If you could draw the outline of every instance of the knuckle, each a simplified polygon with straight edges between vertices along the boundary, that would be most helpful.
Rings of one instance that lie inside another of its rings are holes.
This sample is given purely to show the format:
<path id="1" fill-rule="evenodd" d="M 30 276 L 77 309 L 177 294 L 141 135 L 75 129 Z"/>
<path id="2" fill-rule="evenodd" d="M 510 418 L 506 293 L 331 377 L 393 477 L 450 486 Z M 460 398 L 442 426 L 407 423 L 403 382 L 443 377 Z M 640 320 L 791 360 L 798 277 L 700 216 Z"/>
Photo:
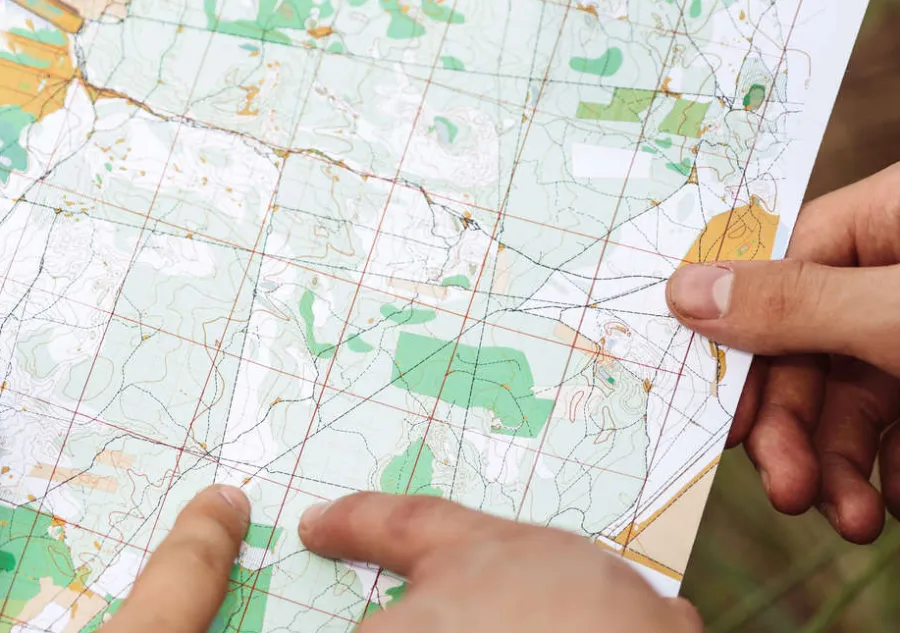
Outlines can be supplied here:
<path id="1" fill-rule="evenodd" d="M 822 289 L 818 287 L 816 265 L 800 260 L 785 260 L 776 268 L 772 269 L 773 273 L 760 280 L 761 285 L 756 298 L 761 304 L 764 314 L 758 325 L 760 337 L 767 339 L 771 333 L 771 327 L 786 333 L 799 327 L 808 327 L 807 320 L 819 314 L 823 295 Z M 770 350 L 777 353 L 780 349 Z"/>
<path id="2" fill-rule="evenodd" d="M 800 260 L 791 260 L 786 262 L 781 274 L 777 279 L 777 283 L 771 285 L 772 290 L 767 297 L 767 307 L 772 318 L 778 322 L 783 322 L 794 316 L 799 303 L 799 299 L 803 296 L 802 290 L 808 274 L 808 264 Z"/>

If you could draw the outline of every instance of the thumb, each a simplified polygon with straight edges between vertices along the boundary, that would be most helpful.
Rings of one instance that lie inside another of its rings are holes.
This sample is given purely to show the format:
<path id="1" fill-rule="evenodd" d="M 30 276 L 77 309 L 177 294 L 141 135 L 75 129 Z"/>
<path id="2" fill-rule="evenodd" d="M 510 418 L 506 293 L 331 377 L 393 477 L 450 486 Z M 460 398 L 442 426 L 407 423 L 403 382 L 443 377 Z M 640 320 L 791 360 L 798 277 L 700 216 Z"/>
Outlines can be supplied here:
<path id="1" fill-rule="evenodd" d="M 836 268 L 794 260 L 774 262 L 727 262 L 686 266 L 676 271 L 667 285 L 667 301 L 675 317 L 687 327 L 723 345 L 763 355 L 776 355 L 802 353 L 837 353 L 860 358 L 900 376 L 900 346 L 890 344 L 900 325 L 900 267 Z"/>

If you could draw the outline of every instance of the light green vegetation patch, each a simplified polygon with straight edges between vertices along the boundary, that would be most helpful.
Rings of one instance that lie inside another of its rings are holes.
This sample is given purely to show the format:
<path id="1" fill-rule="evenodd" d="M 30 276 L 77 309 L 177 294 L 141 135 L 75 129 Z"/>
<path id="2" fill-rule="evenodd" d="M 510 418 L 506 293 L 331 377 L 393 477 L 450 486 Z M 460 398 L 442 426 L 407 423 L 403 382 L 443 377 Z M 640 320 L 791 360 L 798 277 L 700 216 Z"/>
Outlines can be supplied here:
<path id="1" fill-rule="evenodd" d="M 615 88 L 610 104 L 604 104 L 585 102 L 580 102 L 575 116 L 580 119 L 598 120 L 637 123 L 641 122 L 640 114 L 649 108 L 654 98 L 654 92 L 649 90 L 621 88 Z"/>
<path id="2" fill-rule="evenodd" d="M 318 342 L 315 334 L 313 306 L 315 301 L 315 294 L 308 289 L 302 297 L 299 306 L 300 315 L 305 324 L 305 335 L 307 347 L 311 354 L 315 357 L 328 360 L 333 357 L 338 347 L 334 344 Z M 346 346 L 355 353 L 366 353 L 373 350 L 373 347 L 360 338 L 360 334 L 352 334 L 345 342 Z"/>
<path id="3" fill-rule="evenodd" d="M 464 275 L 457 275 L 448 277 L 443 280 L 441 285 L 444 287 L 456 287 L 461 288 L 466 290 L 470 289 L 470 282 L 468 278 Z"/>
<path id="4" fill-rule="evenodd" d="M 52 517 L 24 506 L 16 508 L 0 505 L 0 549 L 5 567 L 0 573 L 0 594 L 7 596 L 4 613 L 9 618 L 16 618 L 29 600 L 41 592 L 40 578 L 50 578 L 57 587 L 67 588 L 78 576 L 67 544 L 51 535 Z M 13 622 L 5 618 L 0 621 L 0 633 L 8 633 L 13 627 Z"/>
<path id="5" fill-rule="evenodd" d="M 437 314 L 433 310 L 411 308 L 407 309 L 397 309 L 389 305 L 383 305 L 381 308 L 381 313 L 383 317 L 395 323 L 402 325 L 418 325 L 430 322 L 437 318 Z"/>
<path id="6" fill-rule="evenodd" d="M 689 16 L 692 18 L 697 18 L 701 16 L 702 12 L 702 0 L 692 0 L 691 5 L 689 9 Z"/>
<path id="7" fill-rule="evenodd" d="M 434 456 L 431 448 L 421 440 L 410 444 L 404 453 L 393 458 L 385 469 L 381 478 L 381 490 L 386 493 L 419 495 L 442 496 L 442 491 L 432 486 Z"/>
<path id="8" fill-rule="evenodd" d="M 256 40 L 287 44 L 291 43 L 291 39 L 279 30 L 284 29 L 305 30 L 314 9 L 318 9 L 318 19 L 325 19 L 335 14 L 330 0 L 317 1 L 313 0 L 259 0 L 256 20 L 223 21 L 218 18 L 221 0 L 204 0 L 204 9 L 207 20 L 207 28 L 213 31 Z"/>
<path id="9" fill-rule="evenodd" d="M 26 151 L 20 144 L 20 138 L 25 129 L 34 122 L 35 118 L 17 106 L 0 106 L 0 183 L 7 183 L 12 171 L 25 171 L 28 166 L 28 156 Z"/>
<path id="10" fill-rule="evenodd" d="M 452 8 L 449 3 L 440 3 L 435 0 L 422 0 L 422 9 L 425 15 L 431 19 L 437 21 L 452 24 L 461 24 L 465 22 L 464 16 Z"/>
<path id="11" fill-rule="evenodd" d="M 438 116 L 434 118 L 434 123 L 430 130 L 437 133 L 438 135 L 444 142 L 452 144 L 457 138 L 459 131 L 458 127 L 450 120 L 442 116 Z"/>
<path id="12" fill-rule="evenodd" d="M 671 162 L 667 163 L 666 167 L 671 170 L 676 172 L 685 177 L 689 176 L 693 167 L 693 162 L 689 159 L 685 158 L 679 163 Z"/>
<path id="13" fill-rule="evenodd" d="M 41 592 L 40 579 L 50 578 L 55 586 L 62 588 L 84 584 L 91 571 L 87 566 L 75 568 L 68 545 L 56 535 L 62 535 L 62 526 L 54 523 L 53 517 L 26 507 L 13 508 L 0 505 L 0 592 L 8 597 L 4 613 L 9 619 L 0 620 L 0 632 L 7 633 L 13 629 L 15 619 L 29 601 Z M 100 627 L 106 614 L 115 614 L 123 601 L 106 596 L 108 607 L 91 619 L 80 633 L 92 633 Z"/>
<path id="14" fill-rule="evenodd" d="M 208 633 L 228 633 L 242 631 L 262 631 L 264 623 L 269 589 L 272 577 L 272 567 L 268 566 L 258 570 L 249 570 L 236 563 L 229 577 L 229 591 L 210 628 Z M 262 549 L 268 547 L 268 551 L 272 551 L 282 532 L 282 529 L 264 525 L 252 524 L 244 540 L 248 545 Z"/>
<path id="15" fill-rule="evenodd" d="M 407 592 L 408 586 L 405 582 L 403 584 L 386 590 L 385 594 L 389 597 L 386 603 L 386 607 L 390 607 L 403 598 Z M 383 610 L 382 606 L 376 601 L 369 601 L 364 612 L 363 619 Z"/>
<path id="16" fill-rule="evenodd" d="M 573 57 L 569 63 L 571 69 L 577 72 L 595 75 L 599 77 L 609 77 L 615 75 L 621 67 L 624 61 L 624 56 L 620 48 L 614 47 L 610 47 L 607 51 L 597 58 Z"/>
<path id="17" fill-rule="evenodd" d="M 511 348 L 487 347 L 477 348 L 461 344 L 457 345 L 454 353 L 455 342 L 402 332 L 399 336 L 391 385 L 410 392 L 436 398 L 453 405 L 465 408 L 480 408 L 490 410 L 500 421 L 491 431 L 506 435 L 534 438 L 540 434 L 552 411 L 553 400 L 536 398 L 533 392 L 534 380 L 525 353 Z"/>
<path id="18" fill-rule="evenodd" d="M 80 633 L 95 633 L 104 624 L 104 620 L 108 616 L 113 616 L 119 609 L 124 604 L 124 600 L 112 598 L 108 600 L 109 606 L 104 610 L 99 613 L 82 629 Z"/>
<path id="19" fill-rule="evenodd" d="M 462 61 L 455 57 L 451 56 L 442 56 L 441 59 L 444 69 L 450 70 L 465 71 L 465 65 Z"/>
<path id="20" fill-rule="evenodd" d="M 54 46 L 64 46 L 68 43 L 65 35 L 60 31 L 56 29 L 41 29 L 33 30 L 14 27 L 9 30 L 10 34 L 21 36 L 35 41 Z"/>

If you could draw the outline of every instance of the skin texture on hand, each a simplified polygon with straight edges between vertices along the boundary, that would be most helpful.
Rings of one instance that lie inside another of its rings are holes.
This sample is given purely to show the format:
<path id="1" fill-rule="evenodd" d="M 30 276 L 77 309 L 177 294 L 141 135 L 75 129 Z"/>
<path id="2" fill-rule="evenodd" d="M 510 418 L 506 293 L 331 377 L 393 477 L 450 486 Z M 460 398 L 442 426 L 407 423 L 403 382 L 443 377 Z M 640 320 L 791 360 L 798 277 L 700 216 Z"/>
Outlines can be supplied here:
<path id="1" fill-rule="evenodd" d="M 682 324 L 718 343 L 757 354 L 736 413 L 729 445 L 742 443 L 759 471 L 768 496 L 776 509 L 789 514 L 802 513 L 815 504 L 844 538 L 862 544 L 876 539 L 883 529 L 885 509 L 900 517 L 900 372 L 900 163 L 865 180 L 811 202 L 802 209 L 785 262 L 728 262 L 684 267 L 674 274 L 667 289 L 669 307 Z M 875 460 L 879 458 L 882 488 L 879 492 L 870 482 Z"/>
<path id="2" fill-rule="evenodd" d="M 547 633 L 563 624 L 566 632 L 643 633 L 702 633 L 702 623 L 696 611 L 686 601 L 661 599 L 625 561 L 572 534 L 497 519 L 437 498 L 363 493 L 341 499 L 328 507 L 314 506 L 306 512 L 299 527 L 300 538 L 312 552 L 328 557 L 375 563 L 408 578 L 410 587 L 400 604 L 363 621 L 357 633 Z M 122 608 L 100 629 L 100 633 L 206 633 L 227 594 L 228 578 L 249 525 L 250 504 L 239 489 L 215 485 L 198 495 L 180 514 L 174 528 L 152 556 Z"/>
<path id="3" fill-rule="evenodd" d="M 570 633 L 702 633 L 703 625 L 695 610 L 686 601 L 661 599 L 625 561 L 577 536 L 557 530 L 519 524 L 472 511 L 439 498 L 363 493 L 347 497 L 327 506 L 310 508 L 301 520 L 299 536 L 310 551 L 330 558 L 372 562 L 408 579 L 408 589 L 401 602 L 364 620 L 357 633 L 543 633 L 560 629 Z"/>

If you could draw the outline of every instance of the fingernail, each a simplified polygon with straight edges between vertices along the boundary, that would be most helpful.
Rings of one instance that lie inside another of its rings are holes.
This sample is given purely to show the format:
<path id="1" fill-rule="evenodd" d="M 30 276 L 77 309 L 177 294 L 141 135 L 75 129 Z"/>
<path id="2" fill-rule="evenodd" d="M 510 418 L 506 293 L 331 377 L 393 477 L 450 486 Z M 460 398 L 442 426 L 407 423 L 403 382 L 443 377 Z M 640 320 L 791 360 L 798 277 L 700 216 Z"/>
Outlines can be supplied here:
<path id="1" fill-rule="evenodd" d="M 771 482 L 769 474 L 764 470 L 760 469 L 759 473 L 763 488 L 767 496 L 770 497 L 771 489 Z"/>
<path id="2" fill-rule="evenodd" d="M 329 503 L 319 503 L 309 507 L 302 515 L 300 521 L 300 529 L 305 530 L 309 529 L 316 522 L 322 517 L 331 504 Z"/>
<path id="3" fill-rule="evenodd" d="M 243 517 L 249 520 L 250 514 L 250 504 L 245 494 L 238 488 L 227 486 L 221 486 L 219 492 L 223 499 Z"/>
<path id="4" fill-rule="evenodd" d="M 840 516 L 835 506 L 829 503 L 824 503 L 820 505 L 820 511 L 826 518 L 835 530 L 839 533 L 841 533 Z"/>
<path id="5" fill-rule="evenodd" d="M 734 275 L 732 271 L 721 266 L 697 264 L 684 267 L 675 272 L 668 285 L 670 300 L 677 312 L 683 316 L 698 319 L 717 319 L 727 314 L 730 307 L 732 288 Z"/>

